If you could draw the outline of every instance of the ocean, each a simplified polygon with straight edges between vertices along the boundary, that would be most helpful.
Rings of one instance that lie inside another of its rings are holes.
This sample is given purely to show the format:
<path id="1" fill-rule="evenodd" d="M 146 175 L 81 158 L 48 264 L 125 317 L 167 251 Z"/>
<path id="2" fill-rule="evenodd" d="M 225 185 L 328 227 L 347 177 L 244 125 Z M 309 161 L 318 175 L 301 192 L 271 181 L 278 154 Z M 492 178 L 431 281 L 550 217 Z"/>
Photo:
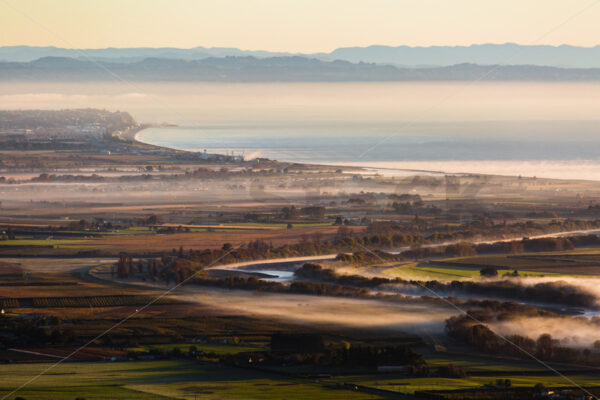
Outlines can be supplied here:
<path id="1" fill-rule="evenodd" d="M 600 83 L 486 82 L 383 82 L 379 83 L 42 83 L 0 83 L 0 109 L 33 108 L 98 107 L 129 112 L 140 122 L 177 124 L 173 127 L 146 129 L 138 134 L 138 139 L 145 142 L 187 150 L 243 155 L 247 158 L 263 157 L 285 161 L 455 172 L 465 172 L 575 179 L 600 179 Z"/>

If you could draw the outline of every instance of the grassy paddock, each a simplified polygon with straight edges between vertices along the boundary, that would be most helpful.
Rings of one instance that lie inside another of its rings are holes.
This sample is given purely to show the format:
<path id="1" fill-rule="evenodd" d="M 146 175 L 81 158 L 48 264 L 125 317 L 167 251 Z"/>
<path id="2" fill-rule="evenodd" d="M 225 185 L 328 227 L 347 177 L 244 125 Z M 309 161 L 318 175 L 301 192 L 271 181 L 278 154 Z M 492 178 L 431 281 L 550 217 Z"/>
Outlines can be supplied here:
<path id="1" fill-rule="evenodd" d="M 0 240 L 0 246 L 56 246 L 72 244 L 77 242 L 77 240 L 47 239 L 16 239 L 12 240 Z"/>
<path id="2" fill-rule="evenodd" d="M 176 344 L 159 344 L 153 345 L 132 347 L 127 349 L 128 351 L 143 352 L 148 352 L 151 350 L 171 350 L 178 349 L 183 352 L 187 352 L 191 347 L 195 347 L 199 351 L 207 353 L 214 353 L 219 355 L 232 354 L 243 352 L 254 352 L 267 350 L 262 347 L 243 346 L 213 343 L 208 343 L 204 344 L 200 343 L 196 344 L 192 343 L 178 343 Z"/>
<path id="3" fill-rule="evenodd" d="M 497 268 L 499 276 L 513 272 L 516 268 L 522 276 L 536 277 L 545 276 L 549 277 L 572 276 L 581 276 L 579 271 L 570 273 L 565 268 L 564 272 L 560 271 L 540 268 L 536 269 L 530 267 L 527 269 L 515 262 L 503 256 L 494 256 L 497 258 L 487 257 L 478 257 L 455 259 L 440 260 L 440 262 L 432 261 L 428 263 L 412 263 L 390 268 L 384 272 L 391 277 L 397 277 L 408 280 L 435 280 L 444 281 L 474 279 L 480 278 L 480 270 L 485 267 L 490 266 Z"/>
<path id="4" fill-rule="evenodd" d="M 471 270 L 477 273 L 483 267 L 496 267 L 501 275 L 505 271 L 518 270 L 521 275 L 536 276 L 567 276 L 600 275 L 600 254 L 591 249 L 581 249 L 568 252 L 534 253 L 529 253 L 505 255 L 489 255 L 455 258 L 440 260 L 440 267 L 449 270 Z M 434 260 L 431 265 L 436 265 Z"/>
<path id="5" fill-rule="evenodd" d="M 188 361 L 152 361 L 150 362 L 128 362 L 68 363 L 57 366 L 11 397 L 20 396 L 28 400 L 39 400 L 51 398 L 57 400 L 71 400 L 77 397 L 88 399 L 191 399 L 321 399 L 319 398 L 361 400 L 382 398 L 375 395 L 354 392 L 342 389 L 335 389 L 322 384 L 251 370 L 228 368 Z M 51 364 L 20 364 L 18 365 L 0 365 L 0 396 L 6 395 L 13 389 L 47 368 Z"/>
<path id="6" fill-rule="evenodd" d="M 473 389 L 479 388 L 483 385 L 494 382 L 498 379 L 510 379 L 513 387 L 533 387 L 536 383 L 541 383 L 548 387 L 572 387 L 572 383 L 559 376 L 537 375 L 533 374 L 524 376 L 520 375 L 509 376 L 502 374 L 497 377 L 493 376 L 477 376 L 461 378 L 420 377 L 400 377 L 396 378 L 390 375 L 339 376 L 335 378 L 334 381 L 348 383 L 402 393 L 411 394 L 416 391 L 431 390 L 450 390 Z M 581 386 L 600 386 L 599 375 L 585 375 L 577 374 L 568 377 Z"/>

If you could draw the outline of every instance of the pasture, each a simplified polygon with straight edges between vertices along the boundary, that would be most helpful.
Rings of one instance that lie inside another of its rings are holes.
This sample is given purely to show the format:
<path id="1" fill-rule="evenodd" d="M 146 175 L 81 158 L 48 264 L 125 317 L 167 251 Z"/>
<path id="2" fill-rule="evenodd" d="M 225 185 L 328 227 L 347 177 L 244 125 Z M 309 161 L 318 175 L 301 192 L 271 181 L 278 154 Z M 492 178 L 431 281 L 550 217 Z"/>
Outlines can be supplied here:
<path id="1" fill-rule="evenodd" d="M 56 400 L 82 398 L 87 400 L 112 398 L 127 399 L 184 399 L 188 400 L 203 399 L 317 399 L 321 398 L 361 400 L 382 398 L 375 395 L 354 392 L 331 385 L 252 370 L 224 367 L 196 362 L 175 360 L 170 361 L 70 363 L 62 364 L 52 369 L 9 398 L 20 396 L 28 400 L 39 400 L 51 398 Z M 4 377 L 0 383 L 0 396 L 6 395 L 13 389 L 48 368 L 52 364 L 21 364 L 17 365 L 0 365 L 0 374 Z"/>
<path id="2" fill-rule="evenodd" d="M 409 263 L 404 265 L 394 266 L 384 270 L 385 274 L 391 277 L 397 277 L 407 280 L 434 280 L 445 281 L 475 279 L 480 278 L 480 270 L 487 267 L 492 267 L 496 268 L 500 277 L 518 270 L 519 276 L 532 277 L 558 277 L 565 276 L 576 277 L 600 275 L 600 251 L 596 249 L 580 249 L 568 252 L 557 252 L 506 254 L 482 255 L 463 257 L 440 259 Z"/>
<path id="3" fill-rule="evenodd" d="M 557 375 L 540 374 L 522 375 L 518 374 L 512 375 L 500 374 L 496 377 L 492 374 L 484 376 L 470 376 L 462 378 L 427 377 L 395 377 L 391 375 L 379 375 L 342 376 L 334 378 L 333 382 L 346 383 L 378 389 L 392 391 L 407 394 L 411 394 L 417 391 L 446 391 L 481 388 L 485 384 L 493 384 L 498 378 L 503 380 L 510 379 L 512 387 L 523 388 L 531 388 L 540 382 L 547 387 L 570 387 L 574 386 L 572 382 Z M 599 374 L 574 374 L 567 377 L 579 385 L 589 387 L 600 386 Z"/>
<path id="4" fill-rule="evenodd" d="M 528 253 L 496 255 L 485 255 L 447 259 L 431 262 L 437 266 L 441 265 L 452 270 L 472 270 L 476 272 L 485 267 L 494 267 L 498 269 L 500 275 L 505 271 L 517 270 L 523 275 L 536 276 L 543 275 L 547 276 L 558 275 L 574 276 L 589 275 L 600 275 L 600 253 L 598 249 L 578 249 L 573 251 L 563 252 Z"/>

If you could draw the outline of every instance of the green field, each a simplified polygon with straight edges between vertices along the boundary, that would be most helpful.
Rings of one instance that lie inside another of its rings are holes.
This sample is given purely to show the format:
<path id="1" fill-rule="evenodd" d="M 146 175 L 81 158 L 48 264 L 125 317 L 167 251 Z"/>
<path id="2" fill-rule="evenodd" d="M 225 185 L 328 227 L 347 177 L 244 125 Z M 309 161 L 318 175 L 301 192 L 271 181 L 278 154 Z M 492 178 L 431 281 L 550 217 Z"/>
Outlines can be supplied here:
<path id="1" fill-rule="evenodd" d="M 470 357 L 464 356 L 466 357 L 425 357 L 428 366 L 433 368 L 441 366 L 445 366 L 452 364 L 456 366 L 465 368 L 469 371 L 476 372 L 484 371 L 507 372 L 526 372 L 545 371 L 544 367 L 538 364 L 529 363 L 525 360 L 504 361 L 502 360 L 487 359 Z"/>
<path id="2" fill-rule="evenodd" d="M 147 352 L 151 350 L 172 350 L 176 348 L 183 352 L 188 352 L 192 346 L 194 347 L 199 351 L 206 353 L 214 353 L 218 355 L 230 354 L 234 354 L 242 352 L 253 352 L 266 350 L 265 348 L 259 347 L 243 346 L 224 344 L 212 344 L 214 343 L 200 344 L 180 343 L 178 344 L 159 344 L 153 345 L 132 347 L 127 349 L 128 351 L 143 352 Z"/>
<path id="3" fill-rule="evenodd" d="M 0 246 L 53 246 L 68 245 L 81 240 L 44 239 L 15 239 L 13 240 L 0 240 Z"/>
<path id="4" fill-rule="evenodd" d="M 444 281 L 480 278 L 480 270 L 485 267 L 493 267 L 497 269 L 500 277 L 505 274 L 517 270 L 521 276 L 540 277 L 538 276 L 555 277 L 567 276 L 571 277 L 600 276 L 600 248 L 582 248 L 569 251 L 509 254 L 498 254 L 461 257 L 432 260 L 426 262 L 405 264 L 392 267 L 384 271 L 387 275 L 408 280 L 437 280 Z"/>
<path id="5" fill-rule="evenodd" d="M 479 277 L 479 270 L 475 270 L 470 268 L 445 267 L 428 265 L 426 266 L 420 266 L 420 264 L 412 263 L 387 269 L 385 273 L 391 276 L 401 278 L 407 280 L 458 280 L 468 278 Z"/>
<path id="6" fill-rule="evenodd" d="M 431 261 L 427 263 L 412 263 L 390 268 L 384 272 L 391 277 L 398 277 L 407 280 L 435 280 L 444 281 L 480 278 L 480 269 L 484 266 L 493 266 L 498 267 L 498 273 L 500 277 L 506 273 L 512 273 L 516 267 L 511 268 L 502 268 L 501 265 L 491 264 L 484 264 L 482 260 L 478 261 L 469 259 L 455 259 L 439 260 L 443 262 L 456 262 L 456 265 L 443 265 L 435 261 Z M 566 274 L 544 271 L 520 270 L 521 276 L 530 276 L 534 277 L 539 276 L 565 276 Z M 579 276 L 576 274 L 569 274 L 569 276 Z"/>
<path id="7" fill-rule="evenodd" d="M 388 276 L 397 277 L 407 280 L 438 280 L 443 281 L 468 279 L 480 277 L 479 269 L 476 269 L 468 267 L 460 267 L 440 266 L 433 264 L 421 264 L 413 263 L 387 269 L 385 272 Z"/>
<path id="8" fill-rule="evenodd" d="M 65 363 L 52 369 L 9 398 L 20 396 L 26 399 L 74 399 L 78 397 L 89 399 L 266 399 L 377 399 L 382 397 L 366 393 L 341 388 L 341 384 L 350 384 L 410 394 L 421 390 L 453 390 L 478 388 L 499 378 L 510 379 L 514 387 L 532 387 L 539 382 L 549 387 L 568 387 L 574 385 L 558 376 L 537 374 L 534 370 L 530 375 L 472 376 L 464 378 L 415 377 L 392 374 L 377 374 L 333 377 L 319 381 L 296 379 L 260 371 L 219 366 L 190 361 L 168 361 L 125 362 Z M 0 396 L 6 395 L 13 389 L 46 369 L 50 364 L 14 364 L 0 366 Z M 591 374 L 568 375 L 577 385 L 600 386 L 599 377 Z M 498 370 L 499 365 L 489 365 L 490 369 Z M 467 368 L 476 366 L 468 362 Z M 430 364 L 435 365 L 435 360 L 431 359 Z M 506 365 L 511 369 L 516 365 Z"/>
<path id="9" fill-rule="evenodd" d="M 486 384 L 495 382 L 498 379 L 510 379 L 513 387 L 533 387 L 536 383 L 541 383 L 548 387 L 571 387 L 575 385 L 559 376 L 537 375 L 502 375 L 497 377 L 491 376 L 477 376 L 462 378 L 418 377 L 408 377 L 394 378 L 393 375 L 375 375 L 346 376 L 336 377 L 333 381 L 342 383 L 346 383 L 409 394 L 419 391 L 428 390 L 449 390 L 476 389 Z M 599 376 L 587 375 L 570 375 L 568 377 L 581 386 L 600 386 Z"/>
<path id="10" fill-rule="evenodd" d="M 103 232 L 102 234 L 103 236 L 134 235 L 145 235 L 152 234 L 156 233 L 149 227 L 145 226 L 142 226 L 138 227 L 131 227 L 124 229 L 119 230 L 112 232 Z"/>
<path id="11" fill-rule="evenodd" d="M 221 226 L 236 226 L 255 227 L 259 228 L 260 227 L 271 227 L 286 228 L 288 223 L 270 223 L 248 222 L 242 222 L 238 223 L 225 223 Z M 316 222 L 312 223 L 292 223 L 294 228 L 311 227 L 331 226 L 332 222 Z"/>
<path id="12" fill-rule="evenodd" d="M 190 361 L 151 361 L 149 362 L 130 362 L 66 363 L 58 366 L 25 387 L 16 394 L 10 395 L 10 399 L 20 396 L 28 400 L 33 399 L 73 400 L 77 397 L 92 399 L 227 399 L 346 399 L 357 400 L 382 398 L 371 394 L 355 392 L 305 380 L 294 379 L 257 371 L 202 364 Z M 44 370 L 51 364 L 17 364 L 0 366 L 0 396 L 5 396 L 13 389 Z"/>
<path id="13" fill-rule="evenodd" d="M 331 382 L 345 383 L 410 394 L 416 391 L 431 390 L 453 390 L 476 389 L 486 384 L 494 382 L 498 379 L 510 379 L 513 387 L 532 387 L 539 382 L 548 387 L 572 387 L 573 383 L 556 374 L 550 373 L 546 367 L 532 360 L 493 357 L 460 351 L 450 353 L 440 352 L 427 348 L 419 348 L 418 352 L 423 355 L 429 367 L 434 368 L 451 364 L 467 369 L 467 377 L 463 378 L 418 377 L 403 376 L 398 374 L 377 374 L 334 377 Z M 582 369 L 577 366 L 557 364 L 553 363 L 552 367 L 559 370 L 579 385 L 584 386 L 600 386 L 600 370 L 590 370 L 588 375 L 580 372 L 568 372 Z"/>
<path id="14" fill-rule="evenodd" d="M 453 258 L 436 261 L 431 261 L 431 265 L 443 267 L 450 270 L 468 270 L 477 271 L 484 267 L 496 267 L 501 275 L 505 271 L 518 270 L 521 275 L 534 276 L 571 276 L 600 275 L 600 257 L 597 249 L 582 249 L 566 252 L 536 253 L 529 253 L 502 255 L 487 255 Z"/>

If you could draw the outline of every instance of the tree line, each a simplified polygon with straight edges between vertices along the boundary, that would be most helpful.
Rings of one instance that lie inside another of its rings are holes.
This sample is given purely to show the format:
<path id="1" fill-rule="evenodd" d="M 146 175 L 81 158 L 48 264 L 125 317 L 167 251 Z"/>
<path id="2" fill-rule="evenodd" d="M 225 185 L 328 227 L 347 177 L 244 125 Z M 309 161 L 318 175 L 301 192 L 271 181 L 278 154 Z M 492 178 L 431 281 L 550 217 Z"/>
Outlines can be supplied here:
<path id="1" fill-rule="evenodd" d="M 367 277 L 358 274 L 350 275 L 339 275 L 332 269 L 325 268 L 317 264 L 307 263 L 294 272 L 297 278 L 348 286 L 373 289 L 379 288 L 384 285 L 395 285 L 400 291 L 404 288 L 411 288 L 426 294 L 430 291 L 444 296 L 481 296 L 511 299 L 530 302 L 586 307 L 595 307 L 597 299 L 595 295 L 563 281 L 551 282 L 542 282 L 531 285 L 526 285 L 514 280 L 508 279 L 492 281 L 462 281 L 442 282 L 435 280 L 428 281 L 406 280 L 399 278 Z"/>
<path id="2" fill-rule="evenodd" d="M 549 334 L 543 334 L 535 339 L 522 335 L 517 334 L 509 335 L 504 339 L 492 331 L 486 324 L 494 320 L 500 320 L 504 321 L 524 317 L 517 313 L 504 312 L 499 315 L 488 310 L 472 310 L 468 312 L 471 316 L 463 315 L 451 317 L 446 322 L 446 332 L 450 336 L 461 340 L 481 351 L 491 354 L 528 358 L 533 355 L 542 360 L 549 361 L 571 363 L 579 363 L 591 365 L 600 365 L 600 354 L 596 353 L 600 345 L 600 341 L 595 342 L 594 349 L 564 346 Z M 598 326 L 598 321 L 591 321 L 591 325 Z M 558 322 L 556 323 L 568 323 L 568 321 Z M 573 318 L 562 316 L 566 319 Z M 471 317 L 476 318 L 476 323 Z"/>

